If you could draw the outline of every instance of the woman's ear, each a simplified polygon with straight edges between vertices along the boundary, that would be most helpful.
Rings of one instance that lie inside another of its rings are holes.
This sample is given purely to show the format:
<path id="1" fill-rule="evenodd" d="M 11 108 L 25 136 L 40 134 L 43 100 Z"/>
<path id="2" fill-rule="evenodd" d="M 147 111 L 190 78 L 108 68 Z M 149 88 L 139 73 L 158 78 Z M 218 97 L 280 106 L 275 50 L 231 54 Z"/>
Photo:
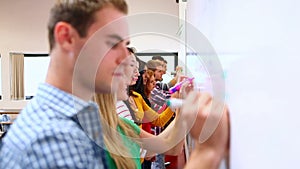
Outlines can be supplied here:
<path id="1" fill-rule="evenodd" d="M 56 43 L 63 49 L 68 51 L 72 50 L 72 49 L 74 45 L 74 37 L 75 33 L 77 33 L 75 29 L 69 24 L 65 22 L 58 22 L 55 27 L 54 31 L 54 35 Z"/>

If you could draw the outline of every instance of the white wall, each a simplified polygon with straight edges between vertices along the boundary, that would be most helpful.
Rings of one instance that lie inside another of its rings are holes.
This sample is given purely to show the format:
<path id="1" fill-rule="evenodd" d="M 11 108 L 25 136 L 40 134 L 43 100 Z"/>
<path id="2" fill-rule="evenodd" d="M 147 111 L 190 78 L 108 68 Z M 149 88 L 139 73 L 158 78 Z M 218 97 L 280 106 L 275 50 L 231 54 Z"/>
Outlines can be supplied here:
<path id="1" fill-rule="evenodd" d="M 1 81 L 2 83 L 2 99 L 0 102 L 0 109 L 15 109 L 23 107 L 27 102 L 16 101 L 10 102 L 10 75 L 8 71 L 9 69 L 9 52 L 38 52 L 47 53 L 48 49 L 46 22 L 47 24 L 49 10 L 54 1 L 46 0 L 42 1 L 38 0 L 28 0 L 24 1 L 14 0 L 1 0 L 0 5 L 0 38 L 1 36 L 0 45 L 2 77 Z"/>
<path id="2" fill-rule="evenodd" d="M 129 10 L 130 14 L 142 13 L 147 12 L 156 12 L 167 13 L 173 15 L 178 16 L 178 5 L 175 0 L 150 0 L 152 1 L 146 0 L 127 0 L 127 2 L 129 5 Z"/>
<path id="3" fill-rule="evenodd" d="M 0 102 L 0 109 L 12 109 L 21 108 L 27 103 L 24 101 L 10 101 L 10 76 L 8 71 L 9 69 L 9 52 L 48 53 L 47 25 L 49 10 L 56 0 L 0 0 L 0 44 L 2 79 L 1 78 L 2 90 L 2 99 Z M 175 3 L 175 0 L 128 0 L 129 10 L 129 15 L 145 12 L 156 12 L 169 13 L 167 14 L 178 16 L 178 4 Z M 132 39 L 132 46 L 135 46 L 140 51 L 151 49 L 156 49 L 149 51 L 154 51 L 158 50 L 176 52 L 178 48 L 176 42 L 174 45 L 170 45 L 170 39 L 164 40 L 156 36 L 140 36 L 137 38 Z M 162 26 L 161 24 L 156 26 Z M 148 22 L 147 20 L 143 22 Z"/>
<path id="4" fill-rule="evenodd" d="M 191 0 L 188 9 L 190 12 L 189 20 L 195 24 L 207 37 L 216 50 L 227 74 L 226 84 L 228 97 L 227 102 L 229 106 L 231 115 L 231 155 L 230 159 L 231 169 L 273 169 L 296 168 L 299 166 L 300 139 L 299 130 L 300 125 L 299 121 L 300 117 L 299 105 L 300 83 L 299 77 L 300 71 L 299 65 L 300 61 L 299 54 L 300 24 L 299 20 L 300 16 L 299 8 L 300 4 L 297 0 L 276 1 L 266 0 L 229 0 L 225 1 L 215 0 Z"/>
<path id="5" fill-rule="evenodd" d="M 162 52 L 160 51 L 169 52 L 178 52 L 179 45 L 178 41 L 175 40 L 168 37 L 165 37 L 160 34 L 155 33 L 153 34 L 146 34 L 145 32 L 137 36 L 131 38 L 132 46 L 135 46 L 139 52 Z M 130 15 L 139 15 L 151 12 L 152 13 L 160 13 L 163 15 L 171 15 L 174 17 L 178 17 L 179 13 L 179 7 L 178 3 L 174 0 L 128 0 Z M 160 28 L 165 27 L 169 27 L 168 22 L 161 22 L 157 24 L 157 22 L 161 17 L 154 18 L 150 20 L 145 16 L 142 20 L 134 26 L 141 26 L 146 22 L 151 23 L 153 22 L 152 26 Z M 178 25 L 175 26 L 174 32 L 178 32 Z M 172 31 L 174 30 L 169 30 Z"/>

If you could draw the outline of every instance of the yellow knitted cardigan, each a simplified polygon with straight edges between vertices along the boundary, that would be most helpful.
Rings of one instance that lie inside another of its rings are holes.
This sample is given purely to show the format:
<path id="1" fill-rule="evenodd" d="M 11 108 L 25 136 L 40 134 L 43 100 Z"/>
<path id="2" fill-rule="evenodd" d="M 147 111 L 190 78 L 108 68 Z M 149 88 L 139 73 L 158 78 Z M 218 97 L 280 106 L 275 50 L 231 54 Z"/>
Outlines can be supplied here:
<path id="1" fill-rule="evenodd" d="M 137 119 L 139 120 L 143 120 L 143 122 L 150 122 L 154 125 L 157 126 L 162 127 L 170 120 L 174 113 L 169 107 L 160 114 L 159 114 L 156 112 L 150 107 L 147 104 L 139 93 L 133 91 L 133 94 L 138 97 L 134 97 L 133 95 L 133 99 L 137 107 L 137 110 L 135 110 L 135 114 Z M 142 126 L 141 124 L 140 127 Z"/>

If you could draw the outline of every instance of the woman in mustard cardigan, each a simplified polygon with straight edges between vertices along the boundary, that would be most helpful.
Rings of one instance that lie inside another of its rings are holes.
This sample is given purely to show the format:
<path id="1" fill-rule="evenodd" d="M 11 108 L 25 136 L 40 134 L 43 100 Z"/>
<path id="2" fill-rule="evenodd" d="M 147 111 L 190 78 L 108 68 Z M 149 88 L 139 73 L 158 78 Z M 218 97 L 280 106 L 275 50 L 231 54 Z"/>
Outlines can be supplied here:
<path id="1" fill-rule="evenodd" d="M 126 60 L 124 60 L 122 64 L 125 64 L 124 74 L 127 82 L 130 87 L 129 92 L 125 98 L 118 98 L 119 102 L 121 100 L 127 100 L 123 102 L 127 105 L 128 109 L 129 107 L 134 111 L 126 110 L 119 110 L 123 112 L 118 112 L 118 108 L 117 111 L 118 114 L 122 113 L 122 117 L 128 118 L 128 119 L 132 120 L 141 127 L 142 127 L 142 123 L 149 122 L 151 122 L 153 125 L 162 127 L 166 125 L 166 124 L 172 117 L 174 113 L 170 108 L 166 109 L 163 113 L 159 114 L 153 110 L 149 104 L 148 105 L 140 94 L 134 91 L 134 89 L 133 85 L 135 85 L 138 79 L 138 78 L 143 76 L 142 74 L 146 71 L 145 69 L 139 73 L 139 62 L 137 62 L 137 57 L 135 54 L 134 49 L 128 47 L 128 51 L 130 55 Z M 144 85 L 143 81 L 141 85 Z M 128 100 L 128 95 L 130 96 Z M 124 107 L 124 104 L 121 105 Z M 144 93 L 144 91 L 141 92 Z M 128 117 L 131 116 L 130 118 Z"/>
<path id="2" fill-rule="evenodd" d="M 132 118 L 137 120 L 136 123 L 138 123 L 141 128 L 143 123 L 151 122 L 153 125 L 157 126 L 164 127 L 166 124 L 172 117 L 174 113 L 170 108 L 168 108 L 160 114 L 159 114 L 156 112 L 148 105 L 140 94 L 132 90 L 130 90 L 129 93 L 129 98 L 128 100 L 132 109 L 133 109 L 135 118 Z"/>

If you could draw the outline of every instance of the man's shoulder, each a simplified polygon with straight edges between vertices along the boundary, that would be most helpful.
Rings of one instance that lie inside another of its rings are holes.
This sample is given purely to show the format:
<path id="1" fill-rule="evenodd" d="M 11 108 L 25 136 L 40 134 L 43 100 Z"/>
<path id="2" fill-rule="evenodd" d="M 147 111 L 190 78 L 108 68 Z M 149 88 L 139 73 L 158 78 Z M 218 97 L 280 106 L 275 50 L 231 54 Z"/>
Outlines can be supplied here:
<path id="1" fill-rule="evenodd" d="M 74 125 L 71 128 L 72 125 L 62 121 L 61 123 L 57 123 L 54 125 L 48 122 L 44 123 L 43 125 L 33 124 L 29 127 L 23 126 L 18 127 L 13 127 L 9 130 L 7 134 L 3 139 L 3 145 L 0 153 L 2 157 L 1 158 L 5 159 L 7 164 L 14 163 L 17 165 L 21 165 L 21 168 L 25 165 L 23 160 L 27 158 L 32 158 L 38 160 L 32 162 L 40 163 L 37 161 L 44 161 L 49 162 L 55 157 L 63 156 L 63 154 L 70 154 L 77 152 L 84 154 L 84 150 L 88 150 L 92 153 L 89 155 L 92 159 L 94 151 L 93 151 L 92 144 L 89 144 L 91 140 L 87 138 L 83 131 L 77 130 Z M 82 158 L 80 154 L 76 154 L 71 155 L 75 158 L 75 156 L 79 156 Z M 3 154 L 7 154 L 7 156 L 2 156 Z"/>
<path id="2" fill-rule="evenodd" d="M 55 115 L 60 112 L 55 112 L 55 110 L 48 108 L 47 105 L 42 105 L 36 104 L 34 100 L 30 103 L 20 112 L 20 113 L 16 119 L 8 130 L 7 135 L 3 139 L 3 146 L 7 145 L 12 146 L 13 149 L 18 149 L 23 150 L 27 147 L 36 142 L 40 142 L 41 140 L 45 140 L 57 137 L 61 132 L 67 136 L 69 132 L 69 134 L 76 133 L 77 130 L 76 123 L 70 119 L 62 117 Z"/>
<path id="3" fill-rule="evenodd" d="M 76 124 L 70 120 L 59 119 L 35 118 L 34 117 L 31 119 L 32 116 L 29 116 L 25 113 L 20 115 L 15 121 L 12 126 L 8 129 L 7 135 L 4 137 L 4 141 L 8 140 L 7 141 L 13 144 L 18 145 L 20 149 L 22 149 L 28 146 L 29 146 L 35 142 L 38 142 L 44 139 L 47 140 L 47 138 L 56 137 L 59 135 L 64 135 L 67 137 L 68 134 L 72 135 L 77 132 L 76 128 Z"/>

